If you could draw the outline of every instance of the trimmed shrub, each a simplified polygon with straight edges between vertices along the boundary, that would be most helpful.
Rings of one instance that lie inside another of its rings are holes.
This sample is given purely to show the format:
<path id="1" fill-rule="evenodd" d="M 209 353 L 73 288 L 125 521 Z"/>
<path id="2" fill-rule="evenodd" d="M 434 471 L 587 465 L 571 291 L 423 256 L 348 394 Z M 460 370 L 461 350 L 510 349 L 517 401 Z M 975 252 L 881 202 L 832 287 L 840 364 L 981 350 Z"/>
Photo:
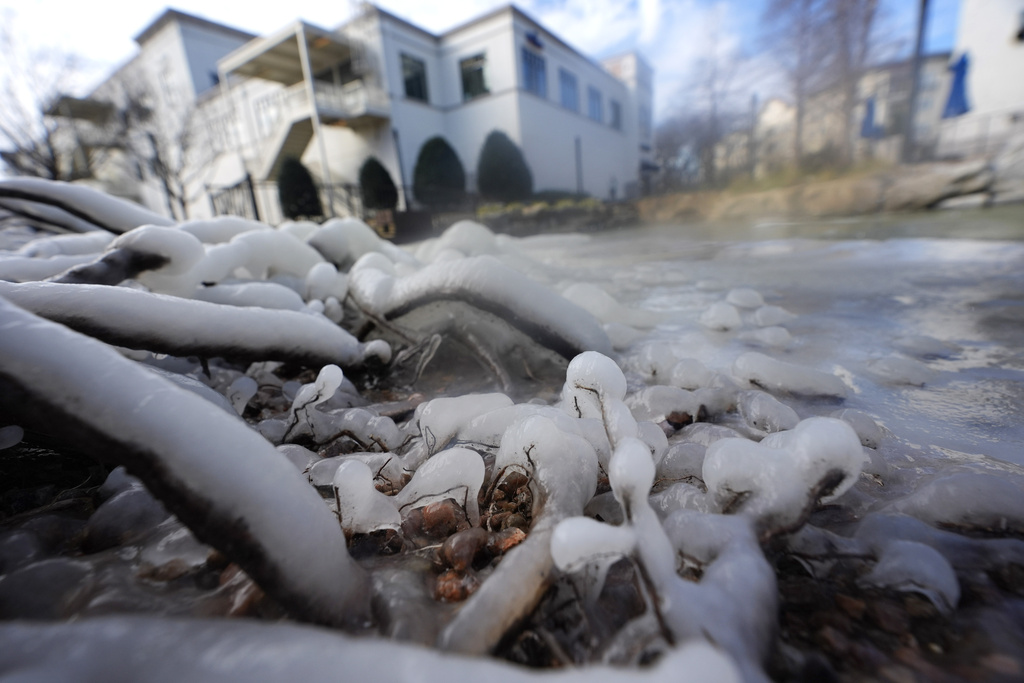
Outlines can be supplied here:
<path id="1" fill-rule="evenodd" d="M 388 171 L 376 157 L 371 156 L 362 165 L 359 172 L 359 181 L 364 209 L 385 209 L 392 210 L 396 208 L 398 201 L 398 194 L 397 189 Z"/>
<path id="2" fill-rule="evenodd" d="M 495 130 L 488 135 L 481 150 L 477 166 L 477 185 L 480 193 L 485 199 L 504 202 L 528 200 L 532 193 L 532 174 L 518 146 L 503 132 Z"/>
<path id="3" fill-rule="evenodd" d="M 432 207 L 453 207 L 461 203 L 465 196 L 465 173 L 462 164 L 453 148 L 443 137 L 437 136 L 426 141 L 420 151 L 414 168 L 413 187 L 415 198 L 423 204 Z"/>
<path id="4" fill-rule="evenodd" d="M 323 210 L 316 185 L 308 169 L 297 159 L 293 157 L 287 157 L 282 163 L 281 169 L 277 179 L 278 193 L 280 203 L 284 216 L 289 219 L 308 218 L 318 218 L 323 216 Z"/>

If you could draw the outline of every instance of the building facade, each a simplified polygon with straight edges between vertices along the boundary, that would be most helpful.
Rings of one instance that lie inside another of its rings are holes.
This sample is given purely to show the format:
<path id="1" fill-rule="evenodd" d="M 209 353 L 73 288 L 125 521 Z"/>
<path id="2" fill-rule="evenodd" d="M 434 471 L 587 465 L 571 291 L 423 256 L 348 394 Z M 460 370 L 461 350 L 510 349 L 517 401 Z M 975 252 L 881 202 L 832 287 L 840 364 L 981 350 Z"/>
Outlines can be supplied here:
<path id="1" fill-rule="evenodd" d="M 369 4 L 353 19 L 331 31 L 299 21 L 261 38 L 169 9 L 137 38 L 141 53 L 95 92 L 93 98 L 114 100 L 140 69 L 161 92 L 151 95 L 153 111 L 173 130 L 186 118 L 191 135 L 184 183 L 188 216 L 199 217 L 250 204 L 259 218 L 273 223 L 281 219 L 273 184 L 285 158 L 299 157 L 322 186 L 329 214 L 358 213 L 358 170 L 373 155 L 387 168 L 403 196 L 400 205 L 415 205 L 412 189 L 413 168 L 424 141 L 439 135 L 448 140 L 467 172 L 467 192 L 475 192 L 475 165 L 486 136 L 500 129 L 520 147 L 533 175 L 533 189 L 578 192 L 604 199 L 628 197 L 640 192 L 643 169 L 650 166 L 652 93 L 651 68 L 634 53 L 599 64 L 582 55 L 514 6 L 504 7 L 438 36 Z M 158 198 L 163 189 L 149 177 L 136 197 L 154 209 L 168 210 Z M 245 184 L 253 201 L 238 201 L 237 189 Z"/>
<path id="2" fill-rule="evenodd" d="M 950 157 L 969 157 L 994 153 L 1005 143 L 1014 127 L 1024 121 L 1024 0 L 961 0 L 953 59 L 957 60 L 964 56 L 968 59 L 965 77 L 966 113 L 943 120 L 941 129 L 940 154 Z"/>

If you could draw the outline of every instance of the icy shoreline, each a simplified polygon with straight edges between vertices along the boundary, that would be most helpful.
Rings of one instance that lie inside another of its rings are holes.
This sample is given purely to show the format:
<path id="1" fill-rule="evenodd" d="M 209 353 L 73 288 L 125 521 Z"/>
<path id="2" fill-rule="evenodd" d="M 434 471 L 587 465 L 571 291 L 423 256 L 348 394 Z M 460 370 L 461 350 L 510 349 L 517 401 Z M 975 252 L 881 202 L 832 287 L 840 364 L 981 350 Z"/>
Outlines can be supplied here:
<path id="1" fill-rule="evenodd" d="M 1024 245 L 1018 242 L 775 239 L 751 242 L 693 241 L 659 229 L 512 239 L 467 222 L 406 251 L 381 241 L 358 221 L 267 226 L 226 219 L 137 229 L 109 239 L 68 235 L 31 242 L 29 229 L 5 229 L 0 260 L 2 404 L 11 425 L 79 440 L 78 447 L 128 467 L 143 484 L 116 470 L 104 487 L 80 494 L 96 512 L 75 517 L 41 510 L 13 516 L 0 530 L 0 640 L 41 640 L 61 649 L 93 641 L 94 656 L 50 662 L 100 673 L 99 657 L 124 657 L 126 675 L 160 680 L 190 658 L 127 657 L 178 631 L 204 633 L 186 640 L 204 680 L 238 680 L 254 673 L 227 649 L 280 638 L 280 660 L 321 672 L 355 646 L 291 626 L 160 620 L 159 615 L 280 615 L 343 626 L 351 632 L 539 665 L 601 665 L 578 675 L 656 679 L 681 666 L 697 681 L 732 673 L 746 680 L 800 675 L 824 653 L 842 671 L 860 651 L 863 674 L 903 665 L 873 613 L 875 603 L 923 600 L 918 635 L 966 626 L 980 607 L 1002 609 L 1022 587 L 994 578 L 1024 564 L 1024 440 L 1017 399 L 1024 397 L 1013 301 L 1024 293 Z M 848 616 L 798 636 L 788 586 L 797 579 L 828 587 L 841 607 L 862 602 L 869 617 Z M 416 661 L 503 678 L 525 673 L 482 659 L 456 659 L 374 639 L 372 646 L 396 658 L 394 678 L 408 681 Z M 26 645 L 0 657 L 0 676 L 50 666 Z M 945 655 L 921 643 L 920 662 L 941 667 Z M 41 531 L 57 518 L 66 530 L 58 543 Z M 91 196 L 91 215 L 120 209 Z M 22 625 L 18 618 L 58 619 L 52 627 Z M 22 438 L 8 429 L 0 446 Z"/>

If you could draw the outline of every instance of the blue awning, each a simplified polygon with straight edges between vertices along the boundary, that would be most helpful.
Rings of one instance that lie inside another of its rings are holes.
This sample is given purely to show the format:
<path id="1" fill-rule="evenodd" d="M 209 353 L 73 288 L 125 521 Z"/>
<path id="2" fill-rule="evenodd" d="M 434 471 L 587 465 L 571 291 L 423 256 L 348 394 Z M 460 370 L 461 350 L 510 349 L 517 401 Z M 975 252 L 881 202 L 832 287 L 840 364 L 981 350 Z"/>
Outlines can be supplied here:
<path id="1" fill-rule="evenodd" d="M 951 85 L 949 97 L 942 114 L 943 119 L 956 117 L 967 113 L 970 109 L 966 93 L 966 80 L 969 64 L 968 56 L 965 52 L 956 63 L 948 68 L 953 72 L 953 80 Z"/>

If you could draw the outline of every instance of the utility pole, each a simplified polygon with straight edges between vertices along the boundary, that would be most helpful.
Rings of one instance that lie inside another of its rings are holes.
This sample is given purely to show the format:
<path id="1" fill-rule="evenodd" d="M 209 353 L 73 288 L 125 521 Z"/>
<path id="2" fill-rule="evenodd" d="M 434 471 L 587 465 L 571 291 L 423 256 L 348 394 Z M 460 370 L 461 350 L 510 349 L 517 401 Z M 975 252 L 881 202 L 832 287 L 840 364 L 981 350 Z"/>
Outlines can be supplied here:
<path id="1" fill-rule="evenodd" d="M 910 163 L 914 160 L 915 138 L 915 123 L 920 87 L 920 82 L 922 61 L 923 43 L 927 20 L 929 0 L 919 0 L 919 11 L 914 53 L 912 61 L 911 86 L 909 101 L 909 111 L 905 125 L 901 155 L 901 162 Z"/>

